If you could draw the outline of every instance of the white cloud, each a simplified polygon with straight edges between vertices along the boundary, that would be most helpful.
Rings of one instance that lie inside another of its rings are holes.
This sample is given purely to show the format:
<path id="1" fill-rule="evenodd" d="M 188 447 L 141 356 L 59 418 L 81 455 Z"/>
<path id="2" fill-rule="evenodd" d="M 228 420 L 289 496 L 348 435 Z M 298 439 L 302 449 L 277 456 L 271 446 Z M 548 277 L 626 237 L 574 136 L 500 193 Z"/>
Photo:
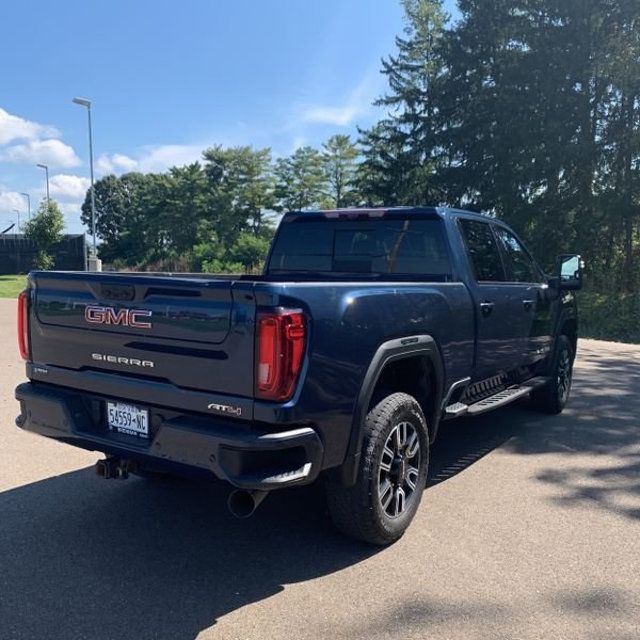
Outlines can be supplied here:
<path id="1" fill-rule="evenodd" d="M 207 145 L 193 145 L 169 144 L 168 145 L 150 146 L 144 148 L 138 160 L 138 166 L 140 171 L 145 172 L 162 172 L 173 166 L 182 166 L 202 159 L 202 153 Z"/>
<path id="2" fill-rule="evenodd" d="M 291 146 L 291 153 L 293 153 L 299 149 L 299 148 L 303 147 L 308 144 L 308 140 L 307 140 L 306 136 L 302 135 L 295 136 L 295 137 Z"/>
<path id="3" fill-rule="evenodd" d="M 33 140 L 20 144 L 9 146 L 0 151 L 0 160 L 8 162 L 40 163 L 48 165 L 52 167 L 73 167 L 82 164 L 72 147 L 56 139 L 46 139 L 44 140 Z"/>
<path id="4" fill-rule="evenodd" d="M 165 145 L 150 145 L 140 148 L 134 157 L 119 153 L 101 155 L 96 162 L 97 174 L 104 175 L 112 173 L 118 175 L 131 171 L 139 171 L 144 173 L 153 172 L 163 172 L 174 166 L 181 166 L 202 160 L 202 153 L 210 144 L 167 144 Z"/>
<path id="5" fill-rule="evenodd" d="M 0 213 L 13 213 L 15 209 L 19 210 L 22 213 L 25 209 L 26 205 L 25 198 L 20 193 L 12 191 L 0 191 Z"/>
<path id="6" fill-rule="evenodd" d="M 118 153 L 110 154 L 105 153 L 100 156 L 96 163 L 96 169 L 101 174 L 118 174 L 134 171 L 138 166 L 138 162 L 132 158 L 126 155 Z"/>
<path id="7" fill-rule="evenodd" d="M 16 140 L 31 140 L 39 138 L 55 138 L 60 137 L 60 132 L 54 127 L 47 125 L 43 125 L 11 114 L 0 107 L 0 145 L 4 145 Z"/>
<path id="8" fill-rule="evenodd" d="M 299 114 L 299 118 L 303 123 L 318 124 L 325 124 L 340 127 L 345 127 L 354 123 L 356 119 L 366 114 L 372 110 L 372 104 L 380 90 L 380 74 L 376 71 L 367 73 L 341 104 L 335 105 L 307 105 L 302 108 Z"/>
<path id="9" fill-rule="evenodd" d="M 83 225 L 80 219 L 82 201 L 76 201 L 74 202 L 58 202 L 65 219 L 65 233 L 84 233 L 88 231 Z"/>
<path id="10" fill-rule="evenodd" d="M 327 124 L 344 127 L 350 125 L 362 111 L 357 105 L 349 103 L 339 107 L 325 106 L 320 106 L 308 107 L 303 114 L 303 120 L 310 123 Z"/>
<path id="11" fill-rule="evenodd" d="M 62 200 L 83 200 L 90 185 L 90 178 L 67 174 L 58 174 L 50 177 L 50 191 L 52 196 L 60 198 Z"/>

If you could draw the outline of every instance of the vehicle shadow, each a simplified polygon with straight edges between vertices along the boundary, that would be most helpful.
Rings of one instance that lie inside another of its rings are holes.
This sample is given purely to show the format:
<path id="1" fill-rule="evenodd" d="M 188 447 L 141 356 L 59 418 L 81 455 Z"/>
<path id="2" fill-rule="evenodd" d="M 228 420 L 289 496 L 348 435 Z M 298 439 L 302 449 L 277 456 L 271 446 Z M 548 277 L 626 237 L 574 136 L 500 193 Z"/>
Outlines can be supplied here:
<path id="1" fill-rule="evenodd" d="M 557 489 L 551 499 L 554 503 L 569 507 L 585 502 L 623 518 L 640 519 L 640 395 L 640 351 L 630 350 L 610 358 L 591 352 L 581 353 L 569 405 L 562 414 L 550 416 L 533 411 L 526 400 L 473 419 L 463 419 L 443 423 L 433 450 L 428 486 L 432 486 L 457 474 L 497 447 L 501 447 L 504 452 L 520 455 L 536 455 L 553 454 L 562 458 L 562 464 L 555 457 L 552 465 L 541 467 L 535 478 Z"/>
<path id="2" fill-rule="evenodd" d="M 345 539 L 334 531 L 327 516 L 321 485 L 271 494 L 250 520 L 237 521 L 226 510 L 227 485 L 178 480 L 151 481 L 134 478 L 126 482 L 100 480 L 87 468 L 0 493 L 0 637 L 10 639 L 62 638 L 190 640 L 228 613 L 281 592 L 285 585 L 324 576 L 366 560 L 380 550 Z M 563 504 L 586 500 L 627 517 L 639 518 L 640 511 L 628 506 L 622 512 L 612 499 L 621 494 L 639 497 L 639 402 L 634 395 L 640 381 L 640 363 L 621 364 L 619 360 L 594 359 L 592 372 L 579 372 L 570 407 L 561 416 L 546 416 L 533 412 L 523 403 L 473 419 L 463 419 L 444 424 L 433 449 L 428 487 L 455 476 L 497 447 L 512 455 L 561 454 L 566 465 L 541 469 L 537 480 L 555 485 L 559 493 L 553 499 Z M 595 456 L 596 462 L 584 463 L 583 456 Z M 609 463 L 597 464 L 601 453 Z"/>
<path id="3" fill-rule="evenodd" d="M 437 439 L 432 448 L 427 488 L 449 479 L 465 470 L 471 465 L 521 432 L 521 426 L 514 416 L 514 407 L 508 407 L 490 414 L 471 418 L 462 418 L 441 423 Z M 532 415 L 523 402 L 520 411 L 527 415 Z"/>
<path id="4" fill-rule="evenodd" d="M 226 503 L 229 487 L 222 483 L 205 483 L 185 479 L 105 481 L 96 477 L 91 467 L 0 493 L 0 625 L 2 638 L 20 639 L 90 637 L 95 640 L 126 637 L 181 640 L 192 639 L 227 613 L 279 593 L 285 585 L 327 575 L 367 559 L 381 549 L 350 541 L 334 531 L 328 518 L 321 484 L 270 495 L 250 520 L 238 521 L 227 512 Z M 512 420 L 491 421 L 479 429 L 479 420 L 460 421 L 457 429 L 445 429 L 432 455 L 430 486 L 461 471 L 513 435 L 519 426 Z"/>
<path id="5" fill-rule="evenodd" d="M 324 502 L 319 486 L 270 495 L 252 519 L 240 522 L 226 512 L 227 487 L 220 483 L 206 484 L 178 479 L 151 481 L 135 478 L 126 482 L 101 480 L 88 468 L 1 493 L 0 500 L 0 635 L 3 639 L 72 638 L 112 639 L 121 638 L 182 640 L 194 638 L 225 614 L 283 591 L 284 585 L 323 576 L 355 564 L 376 553 L 377 549 L 352 542 L 333 531 L 324 512 Z"/>
<path id="6" fill-rule="evenodd" d="M 321 484 L 271 494 L 249 520 L 236 520 L 225 509 L 229 486 L 183 479 L 107 481 L 97 478 L 91 467 L 0 493 L 0 637 L 17 639 L 90 637 L 94 640 L 119 638 L 188 640 L 228 613 L 281 592 L 286 585 L 327 575 L 365 560 L 381 550 L 346 539 L 334 530 L 328 517 Z M 492 422 L 479 429 L 478 420 L 459 421 L 460 428 L 444 430 L 432 457 L 429 486 L 458 473 L 510 437 L 518 427 L 512 420 Z"/>
<path id="7" fill-rule="evenodd" d="M 640 351 L 634 350 L 610 358 L 591 352 L 581 353 L 579 357 L 581 366 L 576 372 L 570 404 L 561 415 L 552 416 L 518 413 L 518 408 L 513 409 L 513 419 L 520 427 L 519 434 L 504 444 L 504 452 L 522 455 L 555 454 L 554 464 L 540 467 L 536 479 L 554 488 L 553 503 L 568 507 L 584 504 L 597 507 L 614 515 L 635 520 L 640 519 L 640 406 Z M 563 463 L 557 462 L 560 455 Z"/>

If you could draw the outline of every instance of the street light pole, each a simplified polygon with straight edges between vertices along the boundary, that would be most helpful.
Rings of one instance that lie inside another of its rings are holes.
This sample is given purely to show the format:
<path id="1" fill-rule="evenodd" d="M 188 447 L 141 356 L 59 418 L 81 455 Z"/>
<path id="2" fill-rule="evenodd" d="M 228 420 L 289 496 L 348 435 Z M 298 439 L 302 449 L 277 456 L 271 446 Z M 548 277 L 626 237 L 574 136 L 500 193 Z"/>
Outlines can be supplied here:
<path id="1" fill-rule="evenodd" d="M 22 196 L 26 197 L 28 205 L 28 218 L 30 221 L 31 217 L 31 212 L 30 195 L 27 193 L 21 193 Z"/>
<path id="2" fill-rule="evenodd" d="M 90 157 L 90 171 L 91 193 L 91 222 L 92 244 L 92 257 L 97 259 L 96 240 L 95 205 L 94 180 L 93 157 L 92 129 L 91 112 L 91 101 L 83 98 L 76 97 L 71 101 L 74 103 L 87 108 L 88 118 L 89 149 Z"/>
<path id="3" fill-rule="evenodd" d="M 41 164 L 37 164 L 36 166 L 45 170 L 46 174 L 46 192 L 47 212 L 49 209 L 50 204 L 49 187 L 49 170 L 47 165 Z"/>
<path id="4" fill-rule="evenodd" d="M 19 272 L 21 271 L 20 252 L 20 238 L 16 237 L 16 271 Z M 16 236 L 20 233 L 20 212 L 18 209 L 14 209 L 14 211 L 17 215 L 17 231 Z"/>

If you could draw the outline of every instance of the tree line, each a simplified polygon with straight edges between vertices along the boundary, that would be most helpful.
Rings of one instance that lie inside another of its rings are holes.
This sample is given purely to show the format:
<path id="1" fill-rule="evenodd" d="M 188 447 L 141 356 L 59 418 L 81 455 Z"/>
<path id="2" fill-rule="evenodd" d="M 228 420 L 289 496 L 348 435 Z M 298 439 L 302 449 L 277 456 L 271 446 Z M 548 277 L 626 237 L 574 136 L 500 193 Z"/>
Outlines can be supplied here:
<path id="1" fill-rule="evenodd" d="M 219 146 L 203 150 L 203 161 L 157 174 L 128 173 L 121 176 L 109 175 L 97 181 L 95 187 L 96 229 L 101 240 L 100 255 L 103 260 L 118 267 L 171 268 L 210 271 L 248 271 L 258 267 L 265 255 L 275 227 L 274 223 L 279 212 L 310 207 L 340 207 L 358 204 L 355 178 L 358 150 L 347 135 L 334 135 L 318 150 L 308 146 L 299 148 L 290 157 L 274 159 L 269 149 L 255 149 L 247 146 L 226 148 Z M 82 208 L 82 222 L 88 226 L 92 223 L 89 192 Z"/>
<path id="2" fill-rule="evenodd" d="M 384 117 L 353 139 L 343 135 L 333 136 L 318 149 L 302 147 L 286 158 L 273 158 L 268 149 L 214 147 L 203 152 L 203 161 L 160 174 L 106 176 L 96 183 L 97 224 L 103 260 L 119 266 L 171 266 L 210 271 L 254 269 L 259 265 L 273 230 L 275 213 L 290 209 L 332 206 L 383 206 L 433 204 L 463 207 L 502 218 L 515 227 L 548 269 L 559 253 L 579 251 L 587 258 L 592 285 L 634 291 L 640 279 L 640 2 L 630 0 L 458 0 L 459 18 L 450 21 L 440 0 L 403 0 L 406 27 L 396 39 L 396 50 L 381 62 L 389 89 L 376 101 Z M 83 204 L 83 222 L 90 223 L 89 199 Z"/>

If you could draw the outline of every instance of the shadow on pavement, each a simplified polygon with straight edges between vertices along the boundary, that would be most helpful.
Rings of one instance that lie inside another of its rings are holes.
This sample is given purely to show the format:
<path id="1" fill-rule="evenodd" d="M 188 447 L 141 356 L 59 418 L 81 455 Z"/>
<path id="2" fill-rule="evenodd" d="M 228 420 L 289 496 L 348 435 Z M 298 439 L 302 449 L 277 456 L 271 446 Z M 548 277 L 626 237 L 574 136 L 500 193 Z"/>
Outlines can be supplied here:
<path id="1" fill-rule="evenodd" d="M 400 605 L 390 613 L 386 611 L 384 615 L 373 614 L 369 619 L 349 630 L 347 637 L 353 640 L 396 637 L 403 638 L 427 638 L 431 635 L 450 638 L 514 638 L 521 637 L 513 629 L 527 630 L 530 622 L 527 610 L 512 600 L 499 603 L 477 597 L 472 602 L 444 597 L 428 597 L 421 594 L 410 602 Z M 632 597 L 625 592 L 608 587 L 582 590 L 559 591 L 544 595 L 532 594 L 528 603 L 530 607 L 537 599 L 551 606 L 557 617 L 551 618 L 549 626 L 553 627 L 556 621 L 568 615 L 576 615 L 589 619 L 614 621 L 621 616 L 625 616 L 633 603 Z M 609 631 L 606 635 L 598 634 L 595 628 L 593 635 L 566 636 L 540 629 L 537 636 L 525 632 L 526 637 L 552 638 L 567 637 L 578 637 L 588 640 L 636 640 L 637 635 Z"/>
<path id="2" fill-rule="evenodd" d="M 640 382 L 640 351 L 618 353 L 616 358 L 608 358 L 589 352 L 580 355 L 572 393 L 567 409 L 561 415 L 551 416 L 534 412 L 525 401 L 473 419 L 463 419 L 443 423 L 433 450 L 428 486 L 432 486 L 459 473 L 494 449 L 501 447 L 507 452 L 524 455 L 556 454 L 563 456 L 564 464 L 542 469 L 536 477 L 539 481 L 556 486 L 558 492 L 553 501 L 565 506 L 586 502 L 623 517 L 640 519 Z"/>
<path id="3" fill-rule="evenodd" d="M 209 484 L 174 478 L 162 481 L 133 478 L 125 482 L 101 480 L 88 468 L 0 493 L 0 637 L 4 639 L 65 638 L 113 639 L 118 638 L 190 640 L 227 613 L 279 593 L 286 584 L 313 579 L 361 562 L 380 550 L 348 540 L 334 531 L 327 515 L 321 484 L 270 495 L 250 520 L 239 521 L 228 514 L 225 503 L 230 488 L 222 483 Z M 518 421 L 504 418 L 497 420 L 478 419 L 450 423 L 456 427 L 444 429 L 433 453 L 429 486 L 460 472 L 518 431 Z"/>
<path id="4" fill-rule="evenodd" d="M 436 441 L 432 448 L 427 488 L 453 477 L 522 431 L 522 424 L 514 409 L 510 407 L 490 414 L 473 418 L 466 418 L 443 422 L 440 427 Z M 533 414 L 525 408 L 521 413 L 529 417 Z"/>
<path id="5" fill-rule="evenodd" d="M 0 638 L 73 638 L 192 639 L 226 613 L 279 593 L 285 585 L 324 576 L 365 560 L 378 550 L 352 542 L 333 531 L 327 516 L 320 485 L 270 495 L 250 521 L 237 521 L 226 512 L 227 485 L 203 484 L 183 480 L 106 482 L 95 477 L 91 469 L 85 469 L 0 493 Z M 640 363 L 587 357 L 581 357 L 593 370 L 579 371 L 569 409 L 562 416 L 542 416 L 521 405 L 481 417 L 444 424 L 434 449 L 428 487 L 452 477 L 498 446 L 511 453 L 526 455 L 551 453 L 576 458 L 576 464 L 542 470 L 537 479 L 557 486 L 559 503 L 570 504 L 586 499 L 626 517 L 640 518 L 640 509 L 615 503 L 617 496 L 640 496 L 639 401 L 635 394 L 640 385 Z M 608 458 L 608 465 L 586 464 L 580 456 L 603 454 Z M 602 606 L 598 594 L 570 606 Z M 421 615 L 430 608 L 420 607 Z"/>
<path id="6" fill-rule="evenodd" d="M 536 479 L 556 487 L 558 491 L 553 501 L 564 506 L 570 506 L 586 502 L 625 518 L 640 519 L 640 381 L 640 353 L 620 354 L 625 360 L 603 357 L 588 353 L 580 356 L 580 363 L 589 367 L 576 370 L 574 387 L 568 408 L 559 416 L 513 415 L 513 421 L 522 425 L 519 434 L 505 445 L 505 450 L 517 454 L 558 454 L 563 456 L 564 462 L 560 469 L 556 466 L 542 469 Z"/>
<path id="7" fill-rule="evenodd" d="M 99 480 L 89 468 L 0 493 L 0 635 L 3 639 L 90 638 L 94 640 L 120 638 L 181 640 L 194 638 L 224 614 L 282 591 L 283 585 L 316 578 L 358 563 L 377 551 L 347 540 L 333 531 L 324 512 L 324 503 L 318 486 L 270 496 L 249 521 L 238 521 L 226 512 L 227 487 L 221 484 L 205 485 L 182 480 L 150 481 L 134 478 L 126 482 Z"/>

